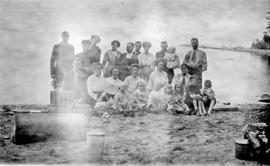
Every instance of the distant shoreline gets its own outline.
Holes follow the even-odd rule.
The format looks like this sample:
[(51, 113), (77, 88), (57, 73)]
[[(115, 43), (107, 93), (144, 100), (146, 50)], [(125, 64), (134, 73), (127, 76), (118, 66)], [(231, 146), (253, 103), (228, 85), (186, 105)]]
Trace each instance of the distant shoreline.
[[(218, 47), (208, 46), (200, 45), (200, 48), (210, 49), (223, 50), (233, 51), (242, 52), (247, 52), (260, 55), (265, 56), (270, 56), (270, 50), (262, 50), (249, 48), (239, 47), (235, 47), (231, 48), (227, 47)], [(179, 46), (188, 47), (192, 47), (188, 44), (182, 44)]]

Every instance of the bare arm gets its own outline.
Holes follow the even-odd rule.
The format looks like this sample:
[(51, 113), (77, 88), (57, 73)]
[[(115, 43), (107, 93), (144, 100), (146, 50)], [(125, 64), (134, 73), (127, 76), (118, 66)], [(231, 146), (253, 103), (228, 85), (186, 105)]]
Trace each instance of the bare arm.
[(202, 71), (206, 71), (207, 69), (207, 57), (205, 52), (203, 52), (202, 59)]

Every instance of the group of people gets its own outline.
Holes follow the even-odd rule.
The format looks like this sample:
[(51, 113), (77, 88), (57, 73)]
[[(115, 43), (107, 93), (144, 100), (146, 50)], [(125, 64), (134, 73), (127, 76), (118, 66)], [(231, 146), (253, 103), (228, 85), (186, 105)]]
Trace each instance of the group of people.
[(161, 42), (161, 50), (154, 55), (150, 50), (152, 45), (149, 41), (141, 42), (139, 41), (126, 43), (126, 53), (121, 53), (118, 49), (121, 45), (119, 41), (115, 40), (111, 41), (111, 49), (105, 52), (101, 62), (101, 49), (97, 46), (101, 41), (100, 37), (96, 35), (92, 35), (90, 40), (82, 40), (81, 44), (83, 51), (78, 54), (74, 55), (74, 47), (68, 43), (69, 33), (65, 30), (62, 34), (62, 42), (53, 47), (51, 59), (51, 76), (53, 80), (52, 84), (55, 89), (61, 89), (73, 92), (74, 102), (79, 103), (89, 104), (94, 107), (100, 102), (111, 103), (112, 107), (121, 112), (136, 110), (154, 110), (157, 108), (165, 109), (171, 113), (175, 114), (179, 113), (205, 115), (210, 114), (216, 102), (215, 94), (212, 88), (212, 82), (206, 79), (202, 87), (202, 73), (207, 70), (207, 56), (202, 50), (198, 49), (199, 42), (197, 38), (192, 38), (191, 41), (192, 50), (188, 52), (181, 63), (179, 57), (176, 53), (176, 48), (172, 46), (168, 48), (168, 44), (165, 40)]

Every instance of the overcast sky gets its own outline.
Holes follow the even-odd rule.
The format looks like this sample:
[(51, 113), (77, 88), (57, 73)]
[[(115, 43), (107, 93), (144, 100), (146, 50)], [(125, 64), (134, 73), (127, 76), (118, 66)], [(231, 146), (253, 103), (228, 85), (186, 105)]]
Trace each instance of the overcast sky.
[(260, 37), (266, 26), (266, 13), (270, 5), (270, 0), (178, 0), (102, 0), (70, 1), (65, 0), (57, 1), (52, 7), (53, 17), (58, 19), (57, 30), (68, 29), (74, 34), (73, 39), (78, 44), (79, 38), (89, 33), (98, 34), (108, 43), (107, 40), (118, 39), (123, 41), (136, 40), (149, 40), (155, 43), (163, 40), (167, 40), (172, 43), (187, 43), (191, 37), (198, 37), (203, 44), (219, 46), (242, 46), (249, 47), (251, 42)]

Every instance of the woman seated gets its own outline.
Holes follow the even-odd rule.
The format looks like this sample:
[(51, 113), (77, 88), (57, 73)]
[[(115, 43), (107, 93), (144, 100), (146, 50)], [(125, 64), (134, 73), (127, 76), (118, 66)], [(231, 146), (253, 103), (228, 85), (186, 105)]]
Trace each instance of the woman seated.
[(151, 73), (147, 87), (148, 93), (149, 91), (149, 95), (148, 104), (147, 102), (148, 107), (157, 107), (154, 109), (161, 109), (164, 105), (164, 90), (167, 84), (168, 84), (168, 80), (167, 73), (163, 71), (164, 63), (164, 61), (160, 60), (158, 63), (157, 70)]

